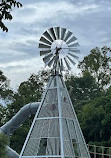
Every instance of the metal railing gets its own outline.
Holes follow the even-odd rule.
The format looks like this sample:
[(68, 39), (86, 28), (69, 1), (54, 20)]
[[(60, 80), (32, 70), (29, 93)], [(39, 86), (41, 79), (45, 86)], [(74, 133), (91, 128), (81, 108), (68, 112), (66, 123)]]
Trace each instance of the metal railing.
[(87, 145), (91, 156), (91, 158), (111, 158), (111, 147), (98, 146), (94, 145), (88, 145), (90, 144)]

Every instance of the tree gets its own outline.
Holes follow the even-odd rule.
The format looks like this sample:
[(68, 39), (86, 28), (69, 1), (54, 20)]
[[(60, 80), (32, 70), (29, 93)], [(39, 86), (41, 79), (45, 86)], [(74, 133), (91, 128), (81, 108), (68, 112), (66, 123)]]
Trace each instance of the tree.
[[(0, 71), (0, 98), (1, 102), (3, 102), (7, 103), (12, 100), (13, 96), (13, 92), (10, 88), (9, 85), (10, 83), (6, 76), (5, 76), (1, 70)], [(0, 127), (2, 125), (6, 122), (5, 118), (6, 120), (6, 114), (7, 108), (2, 106), (2, 103), (0, 103)]]
[(4, 97), (4, 93), (7, 89), (9, 86), (9, 81), (6, 76), (5, 76), (1, 70), (0, 71), (0, 96), (3, 97)]
[(83, 133), (87, 143), (101, 145), (109, 146), (111, 142), (111, 137), (110, 139), (111, 133), (110, 127), (111, 117), (111, 87), (109, 87), (105, 92), (104, 89), (100, 88), (98, 83), (96, 82), (94, 77), (92, 76), (91, 76), (90, 72), (86, 71), (85, 71), (81, 74), (83, 75), (78, 77), (72, 75), (66, 78), (66, 85), (67, 87), (72, 101), (78, 117)]
[(31, 74), (27, 81), (24, 82), (20, 84), (18, 91), (19, 94), (24, 97), (24, 102), (27, 103), (36, 101), (40, 101), (42, 93), (43, 93), (44, 87), (47, 82), (49, 78), (49, 73), (51, 72), (47, 71), (41, 70), (43, 71), (39, 71), (38, 74)]
[(8, 158), (6, 152), (6, 145), (8, 144), (8, 140), (6, 136), (0, 133), (0, 158)]
[(0, 127), (4, 124), (6, 123), (6, 115), (7, 111), (6, 113), (7, 109), (4, 105), (3, 107), (0, 103)]
[(23, 146), (27, 135), (31, 126), (32, 122), (33, 116), (32, 119), (30, 118), (25, 121), (23, 125), (19, 127), (20, 128), (16, 130), (13, 134), (13, 135), (10, 136), (10, 144), (11, 148), (18, 152), (19, 154), (21, 151)]
[(11, 12), (13, 7), (19, 7), (17, 8), (22, 7), (22, 4), (21, 3), (16, 1), (17, 0), (2, 0), (2, 2), (0, 4), (0, 26), (2, 30), (8, 32), (8, 29), (5, 25), (3, 21), (4, 20), (12, 20), (13, 16), (12, 18)]
[(95, 48), (90, 51), (91, 53), (83, 59), (83, 61), (79, 63), (78, 67), (83, 71), (81, 72), (88, 71), (89, 71), (94, 78), (95, 78), (98, 83), (99, 83), (100, 87), (104, 87), (108, 85), (111, 81), (111, 69), (110, 65), (111, 61), (111, 57), (107, 55), (110, 50), (111, 52), (111, 49), (106, 47), (102, 47), (101, 49), (98, 47)]
[[(13, 99), (13, 103), (12, 101), (11, 105), (7, 105), (8, 112), (7, 115), (7, 120), (11, 119), (25, 104), (33, 102), (37, 102), (41, 101), (41, 96), (44, 90), (44, 88), (49, 78), (50, 71), (46, 71), (42, 70), (40, 71), (36, 74), (34, 74), (34, 73), (30, 75), (30, 76), (27, 80), (27, 81), (22, 82), (19, 87), (17, 91), (18, 92), (14, 94)], [(13, 110), (13, 114), (12, 112)]]
[(78, 76), (74, 76), (72, 75), (68, 77), (70, 78), (67, 78), (66, 83), (67, 88), (69, 92), (69, 94), (73, 103), (73, 104), (77, 109), (81, 108), (78, 106), (82, 106), (88, 102), (89, 102), (95, 98), (101, 96), (103, 92), (103, 90), (99, 88), (99, 86), (95, 81), (94, 77), (92, 76), (91, 75), (87, 70), (87, 72), (85, 71), (82, 76), (76, 77)]
[(7, 78), (0, 69), (0, 98), (2, 98), (6, 100), (6, 99), (9, 100), (7, 99), (12, 99), (13, 93), (13, 92), (10, 88), (10, 82)]
[(104, 111), (102, 107), (101, 106), (97, 107), (95, 107), (95, 103), (93, 102), (88, 104), (87, 104), (83, 106), (81, 111), (78, 115), (79, 120), (82, 130), (84, 134), (85, 140), (86, 138), (87, 144), (90, 141), (94, 142), (97, 141), (101, 141), (102, 138), (100, 134), (100, 131), (102, 128), (101, 122), (104, 117)]
[[(17, 91), (18, 92), (14, 94), (14, 101), (10, 104), (12, 105), (7, 105), (7, 115), (6, 119), (7, 121), (11, 119), (24, 105), (28, 103), (41, 101), (41, 96), (44, 90), (46, 84), (49, 78), (50, 71), (46, 71), (42, 70), (35, 74), (31, 74), (27, 81), (22, 82), (19, 87)], [(26, 137), (33, 120), (34, 116), (31, 116), (25, 121), (23, 125), (19, 126), (21, 127), (15, 131), (11, 137), (11, 141), (10, 144), (12, 148), (18, 152), (22, 151), (21, 150)]]
[(108, 87), (107, 93), (104, 95), (95, 99), (89, 103), (81, 107), (83, 108), (79, 111), (78, 112), (78, 116), (81, 127), (87, 142), (88, 143), (90, 142), (94, 144), (109, 146), (111, 142), (111, 108), (111, 86), (109, 89)]

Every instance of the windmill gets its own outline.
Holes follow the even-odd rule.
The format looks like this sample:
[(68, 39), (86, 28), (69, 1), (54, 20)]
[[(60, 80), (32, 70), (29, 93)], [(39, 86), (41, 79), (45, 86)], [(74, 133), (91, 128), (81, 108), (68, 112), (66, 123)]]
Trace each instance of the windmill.
[(40, 39), (39, 47), (40, 49), (40, 55), (43, 56), (43, 60), (46, 66), (52, 67), (53, 72), (50, 78), (47, 86), (41, 101), (41, 103), (37, 111), (31, 127), (23, 147), (19, 158), (57, 158), (90, 158), (89, 152), (86, 145), (76, 114), (63, 79), (62, 75), (62, 71), (64, 71), (65, 65), (69, 71), (71, 69), (71, 65), (75, 65), (78, 58), (77, 54), (80, 52), (77, 48), (80, 45), (76, 42), (77, 38), (70, 31), (65, 28), (54, 27), (44, 32)]

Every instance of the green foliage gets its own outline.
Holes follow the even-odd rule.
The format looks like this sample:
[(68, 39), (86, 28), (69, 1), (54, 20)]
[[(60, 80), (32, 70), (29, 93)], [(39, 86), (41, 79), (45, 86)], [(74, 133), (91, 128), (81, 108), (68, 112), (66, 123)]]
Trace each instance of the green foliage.
[(82, 76), (79, 76), (79, 77), (71, 75), (72, 76), (67, 77), (66, 81), (66, 85), (67, 87), (72, 101), (78, 117), (83, 133), (87, 143), (89, 143), (90, 141), (91, 144), (100, 145), (110, 146), (111, 140), (111, 115), (111, 85), (105, 92), (102, 87), (99, 86), (98, 82), (96, 82), (94, 77), (93, 77), (89, 71), (83, 71)]
[(22, 126), (18, 127), (20, 128), (16, 130), (10, 138), (10, 144), (11, 148), (18, 152), (19, 154), (21, 151), (23, 146), (27, 135), (29, 131), (30, 127), (32, 123), (32, 119), (30, 118), (26, 121), (25, 122)]
[[(16, 94), (14, 94), (14, 98), (12, 104), (7, 106), (7, 115), (6, 119), (7, 121), (11, 119), (24, 105), (28, 103), (41, 101), (41, 96), (44, 90), (46, 84), (49, 78), (50, 71), (46, 71), (42, 70), (35, 74), (31, 74), (29, 78), (25, 81), (21, 83)], [(12, 148), (18, 152), (20, 152), (22, 148), (24, 142), (30, 127), (32, 123), (33, 117), (32, 115), (19, 129), (17, 129), (11, 137), (11, 141), (10, 144)]]
[(0, 127), (4, 124), (6, 123), (6, 114), (7, 108), (2, 106), (1, 104), (0, 106)]
[(5, 92), (8, 86), (9, 88), (9, 81), (0, 69), (0, 96), (4, 97), (2, 96), (4, 96), (4, 90)]
[[(17, 93), (14, 94), (13, 99), (13, 100), (12, 104), (7, 106), (8, 108), (7, 116), (7, 120), (10, 120), (21, 108), (22, 107), (28, 103), (34, 102), (38, 102), (41, 101), (41, 96), (44, 90), (44, 88), (48, 80), (50, 72), (48, 71), (40, 70), (42, 71), (40, 71), (36, 74), (31, 74), (27, 81), (22, 82), (19, 87)], [(13, 114), (12, 112), (13, 110)]]
[[(97, 144), (102, 145), (104, 144), (108, 146), (111, 140), (110, 136), (111, 136), (111, 103), (111, 97), (110, 98), (109, 93), (107, 93), (107, 94), (101, 97), (97, 98), (89, 103), (89, 104), (84, 105), (81, 110), (80, 112), (79, 110), (78, 116), (83, 132), (87, 142), (100, 142)], [(109, 88), (110, 90), (111, 88), (111, 87)], [(110, 94), (111, 95), (111, 91)]]
[(3, 20), (12, 20), (13, 17), (12, 16), (10, 12), (11, 12), (13, 7), (19, 7), (17, 8), (22, 7), (22, 4), (21, 3), (16, 1), (17, 0), (2, 0), (0, 4), (0, 26), (2, 30), (8, 32), (8, 29), (3, 22)]
[[(1, 70), (0, 71), (0, 99), (6, 102), (10, 100), (12, 100), (13, 95), (13, 91), (11, 90), (10, 89), (9, 85), (9, 81), (6, 76), (5, 76)], [(7, 108), (2, 106), (0, 103), (0, 126), (1, 126), (6, 122)]]
[(95, 48), (90, 51), (91, 53), (83, 59), (83, 61), (79, 63), (78, 67), (83, 71), (81, 72), (88, 71), (91, 73), (91, 74), (96, 80), (100, 86), (101, 87), (107, 86), (111, 81), (111, 70), (110, 65), (111, 61), (111, 57), (110, 57), (107, 55), (111, 50), (110, 48), (104, 47), (100, 49), (101, 48), (97, 47)]
[(6, 152), (6, 145), (8, 144), (8, 140), (6, 136), (0, 133), (0, 158), (8, 158)]
[(10, 89), (9, 85), (10, 83), (6, 76), (5, 76), (1, 70), (0, 71), (0, 98), (2, 98), (6, 100), (7, 99), (12, 99), (13, 95), (13, 91)]
[(103, 91), (103, 89), (100, 89), (98, 84), (95, 81), (94, 77), (92, 76), (91, 75), (88, 71), (86, 72), (87, 71), (83, 72), (83, 76), (77, 77), (78, 76), (73, 76), (73, 75), (68, 78), (67, 77), (66, 84), (67, 88), (69, 92), (71, 99), (74, 105), (75, 106), (79, 106), (81, 103), (81, 101), (83, 105), (84, 103), (82, 102), (86, 102), (85, 103), (90, 101), (99, 96), (102, 95)]

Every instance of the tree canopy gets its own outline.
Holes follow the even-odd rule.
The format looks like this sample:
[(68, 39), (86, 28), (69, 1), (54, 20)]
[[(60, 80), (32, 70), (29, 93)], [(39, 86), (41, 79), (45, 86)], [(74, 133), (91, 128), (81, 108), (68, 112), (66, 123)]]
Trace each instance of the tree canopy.
[(4, 96), (4, 92), (7, 88), (8, 86), (9, 88), (9, 81), (6, 76), (5, 76), (1, 70), (0, 71), (0, 96)]
[(83, 106), (82, 107), (80, 112), (79, 110), (78, 116), (83, 132), (85, 137), (88, 143), (89, 142), (98, 142), (99, 146), (100, 145), (110, 146), (111, 142), (111, 108), (111, 86), (108, 90), (108, 92), (103, 96), (99, 97), (95, 99), (89, 103)]
[(88, 56), (84, 57), (83, 61), (79, 63), (78, 67), (83, 71), (81, 72), (88, 71), (91, 73), (91, 74), (96, 80), (100, 86), (101, 87), (107, 86), (107, 85), (111, 83), (111, 66), (110, 68), (111, 60), (111, 56), (107, 56), (108, 52), (111, 52), (111, 49), (106, 47), (102, 47), (102, 48), (97, 47), (93, 49), (89, 52), (91, 52)]
[(96, 84), (95, 78), (92, 76), (91, 76), (90, 72), (86, 71), (84, 71), (82, 76), (73, 76), (73, 75), (68, 77), (66, 81), (66, 85), (68, 89), (71, 99), (73, 103), (73, 104), (78, 106), (78, 103), (85, 101), (89, 102), (90, 101), (97, 97), (101, 96), (103, 92), (103, 89), (99, 88), (99, 86), (97, 82)]
[(0, 133), (0, 158), (8, 158), (6, 152), (6, 145), (8, 144), (8, 140), (6, 136)]
[(13, 92), (10, 87), (10, 80), (8, 80), (6, 76), (5, 76), (1, 70), (0, 71), (0, 98), (4, 98), (5, 100), (11, 98), (13, 96)]
[(11, 12), (13, 7), (19, 7), (17, 8), (22, 7), (22, 4), (21, 3), (16, 1), (17, 0), (2, 0), (0, 4), (0, 28), (4, 31), (8, 32), (8, 28), (7, 27), (4, 23), (4, 20), (12, 20), (13, 17), (12, 16)]

